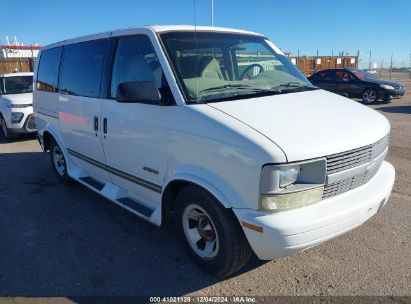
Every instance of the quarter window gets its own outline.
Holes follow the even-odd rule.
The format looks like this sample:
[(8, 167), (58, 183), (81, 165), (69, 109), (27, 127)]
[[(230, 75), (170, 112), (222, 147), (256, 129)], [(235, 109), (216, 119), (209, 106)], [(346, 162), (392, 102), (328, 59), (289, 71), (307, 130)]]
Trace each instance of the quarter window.
[(40, 58), (37, 76), (36, 86), (38, 91), (56, 92), (57, 90), (58, 78), (60, 62), (62, 51), (62, 47), (56, 47), (58, 48), (49, 49), (42, 52)]
[(59, 90), (64, 93), (75, 95), (90, 97), (99, 97), (103, 65), (106, 50), (107, 40), (94, 40), (65, 46), (64, 49), (60, 75)]
[(113, 65), (111, 83), (111, 91), (110, 95), (113, 99), (117, 97), (117, 89), (120, 84), (133, 81), (150, 81), (154, 82), (160, 91), (163, 99), (169, 97), (168, 91), (168, 87), (164, 78), (163, 71), (153, 47), (148, 37), (144, 36), (136, 36), (132, 37), (122, 38), (118, 39)]

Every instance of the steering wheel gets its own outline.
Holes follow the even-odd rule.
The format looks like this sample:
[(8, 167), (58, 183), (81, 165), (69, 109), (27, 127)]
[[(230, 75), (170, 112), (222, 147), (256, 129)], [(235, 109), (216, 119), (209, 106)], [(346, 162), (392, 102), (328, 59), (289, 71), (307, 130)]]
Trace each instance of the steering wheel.
[(260, 71), (259, 72), (256, 76), (264, 71), (264, 67), (262, 65), (258, 64), (254, 63), (256, 64), (252, 64), (247, 67), (242, 74), (241, 73), (240, 79), (243, 80), (245, 76), (248, 76), (248, 79), (255, 77), (255, 76), (252, 76), (248, 75), (249, 72), (256, 67), (258, 67)]

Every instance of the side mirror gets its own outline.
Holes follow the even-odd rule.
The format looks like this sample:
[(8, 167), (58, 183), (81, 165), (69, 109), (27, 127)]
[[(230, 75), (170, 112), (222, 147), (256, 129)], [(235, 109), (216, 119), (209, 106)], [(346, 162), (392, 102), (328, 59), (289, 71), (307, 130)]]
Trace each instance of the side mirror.
[(132, 81), (128, 82), (125, 82), (118, 85), (116, 93), (117, 98), (116, 98), (118, 102), (131, 103), (159, 103), (161, 100), (161, 95), (154, 81)]

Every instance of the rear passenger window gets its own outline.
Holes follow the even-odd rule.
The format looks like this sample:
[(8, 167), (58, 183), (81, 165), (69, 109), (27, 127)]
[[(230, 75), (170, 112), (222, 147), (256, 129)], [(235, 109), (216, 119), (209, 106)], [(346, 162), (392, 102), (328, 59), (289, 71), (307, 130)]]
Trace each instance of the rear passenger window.
[(57, 92), (58, 77), (60, 62), (62, 51), (62, 47), (56, 47), (58, 48), (49, 49), (42, 52), (40, 58), (37, 75), (36, 87), (38, 91)]
[(318, 80), (329, 81), (333, 80), (333, 75), (331, 71), (322, 71), (317, 74)]
[(106, 50), (107, 40), (97, 40), (68, 45), (64, 47), (63, 56), (60, 73), (59, 89), (62, 93), (90, 97), (99, 97), (104, 58)]

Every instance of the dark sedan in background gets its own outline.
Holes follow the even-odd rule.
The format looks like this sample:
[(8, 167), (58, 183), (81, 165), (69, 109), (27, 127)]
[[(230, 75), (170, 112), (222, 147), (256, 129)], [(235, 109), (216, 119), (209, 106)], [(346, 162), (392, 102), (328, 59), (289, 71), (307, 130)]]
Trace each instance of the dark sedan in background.
[(378, 79), (372, 75), (362, 70), (355, 68), (344, 68), (342, 69), (327, 69), (315, 73), (308, 78), (311, 83), (323, 89), (342, 95), (353, 98), (361, 98), (365, 104), (371, 104), (376, 102), (379, 100), (388, 101), (394, 98), (399, 98), (403, 96), (405, 91), (404, 87), (400, 83), (396, 82)]

